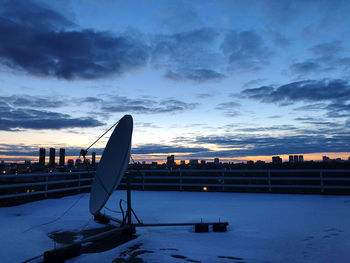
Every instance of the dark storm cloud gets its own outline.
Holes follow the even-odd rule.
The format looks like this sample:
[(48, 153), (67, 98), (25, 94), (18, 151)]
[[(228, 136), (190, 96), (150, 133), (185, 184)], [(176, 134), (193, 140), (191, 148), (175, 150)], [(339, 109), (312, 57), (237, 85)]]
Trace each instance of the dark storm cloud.
[(25, 108), (16, 108), (5, 104), (0, 106), (0, 130), (15, 131), (19, 129), (58, 129), (80, 127), (95, 127), (104, 125), (99, 121), (92, 118), (73, 118), (67, 114), (63, 114), (55, 112), (41, 110), (37, 110)]
[(242, 31), (240, 32), (232, 31), (226, 35), (222, 44), (221, 43), (221, 48), (224, 53), (228, 58), (231, 70), (257, 70), (266, 65), (272, 53), (269, 47), (266, 46), (262, 38), (255, 31), (251, 30), (252, 31)]
[(4, 64), (12, 68), (22, 70), (33, 75), (52, 76), (65, 79), (82, 78), (90, 79), (103, 77), (112, 74), (121, 74), (127, 71), (141, 67), (147, 63), (148, 55), (147, 48), (143, 42), (130, 34), (125, 34), (118, 36), (113, 36), (106, 32), (74, 29), (65, 30), (66, 26), (74, 24), (54, 11), (41, 7), (29, 1), (6, 1), (0, 11), (0, 60)]
[(119, 96), (115, 96), (105, 101), (101, 105), (101, 110), (105, 112), (125, 112), (147, 114), (170, 113), (181, 112), (191, 110), (195, 108), (199, 104), (195, 103), (188, 103), (175, 99), (167, 99), (158, 101), (149, 99), (132, 99), (125, 97)]
[(264, 86), (259, 88), (247, 89), (243, 90), (241, 94), (249, 98), (252, 98), (260, 101), (269, 103), (270, 102), (283, 104), (284, 103), (294, 103), (300, 101), (306, 102), (329, 101), (342, 101), (350, 99), (350, 85), (348, 81), (339, 79), (335, 79), (331, 80), (326, 79), (324, 80), (306, 80), (302, 81), (294, 82), (284, 85), (276, 87), (268, 86)]
[(132, 152), (134, 154), (157, 154), (161, 153), (165, 154), (172, 153), (188, 153), (205, 152), (209, 150), (207, 148), (199, 147), (192, 147), (172, 146), (156, 144), (145, 144), (147, 145), (136, 146), (138, 147), (133, 147)]

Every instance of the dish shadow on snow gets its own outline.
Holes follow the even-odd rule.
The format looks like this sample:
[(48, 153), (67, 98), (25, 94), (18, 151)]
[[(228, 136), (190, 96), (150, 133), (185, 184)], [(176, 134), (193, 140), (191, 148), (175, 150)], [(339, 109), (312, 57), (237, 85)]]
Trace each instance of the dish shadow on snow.
[[(89, 229), (81, 231), (56, 231), (49, 234), (48, 236), (55, 242), (62, 245), (67, 245), (85, 238), (107, 231), (114, 229), (116, 227), (109, 225), (105, 226), (105, 227)], [(88, 243), (87, 245), (83, 246), (82, 253), (98, 253), (106, 251), (114, 248), (131, 240), (135, 239), (138, 235), (132, 235), (130, 236), (118, 234), (120, 233), (115, 233), (104, 238), (100, 240)]]

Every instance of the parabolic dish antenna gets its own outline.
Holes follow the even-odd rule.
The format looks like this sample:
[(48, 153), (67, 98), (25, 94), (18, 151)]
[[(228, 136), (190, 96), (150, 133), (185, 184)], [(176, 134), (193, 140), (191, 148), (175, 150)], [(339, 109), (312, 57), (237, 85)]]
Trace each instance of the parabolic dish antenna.
[(125, 115), (119, 122), (109, 139), (101, 157), (96, 173), (95, 179), (91, 188), (89, 208), (91, 214), (95, 215), (102, 209), (110, 196), (119, 184), (124, 174), (130, 159), (131, 142), (133, 127), (133, 120), (131, 115)]

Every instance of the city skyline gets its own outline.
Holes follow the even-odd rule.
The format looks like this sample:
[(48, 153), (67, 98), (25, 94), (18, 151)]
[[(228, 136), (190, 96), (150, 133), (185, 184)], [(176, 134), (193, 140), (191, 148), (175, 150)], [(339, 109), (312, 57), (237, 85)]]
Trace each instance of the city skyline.
[[(241, 1), (107, 1), (102, 3), (82, 1), (3, 1), (0, 7), (0, 37), (5, 40), (0, 42), (0, 137), (0, 160), (11, 161), (30, 159), (37, 161), (39, 148), (66, 148), (66, 156), (78, 157), (80, 149), (85, 148), (125, 114), (132, 114), (134, 121), (132, 156), (137, 161), (160, 161), (173, 154), (180, 159), (199, 159), (212, 160), (216, 157), (226, 161), (268, 160), (277, 155), (287, 161), (288, 155), (303, 154), (305, 160), (321, 160), (324, 155), (334, 158), (339, 157), (346, 160), (350, 154), (350, 85), (349, 81), (350, 63), (350, 23), (346, 18), (350, 8), (349, 1), (255, 1), (248, 3)], [(108, 136), (91, 149), (100, 155)]]

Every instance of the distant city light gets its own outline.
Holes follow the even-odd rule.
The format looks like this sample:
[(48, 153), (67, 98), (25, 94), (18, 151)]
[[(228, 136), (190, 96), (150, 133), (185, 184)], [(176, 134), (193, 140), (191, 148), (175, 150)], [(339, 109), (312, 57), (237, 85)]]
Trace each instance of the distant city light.
[(208, 189), (205, 185), (203, 188), (203, 191), (207, 191)]

